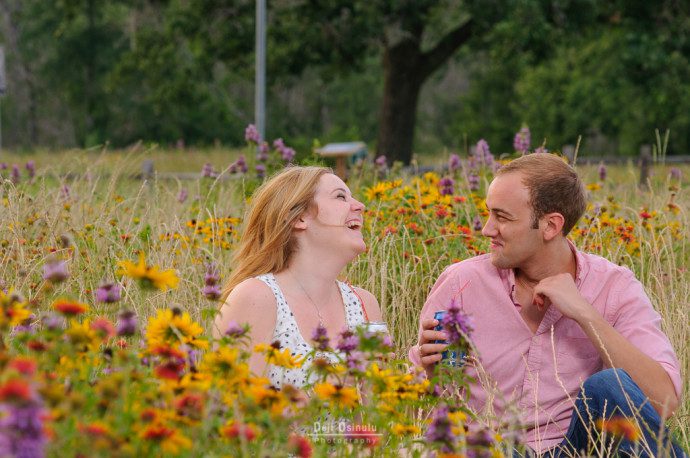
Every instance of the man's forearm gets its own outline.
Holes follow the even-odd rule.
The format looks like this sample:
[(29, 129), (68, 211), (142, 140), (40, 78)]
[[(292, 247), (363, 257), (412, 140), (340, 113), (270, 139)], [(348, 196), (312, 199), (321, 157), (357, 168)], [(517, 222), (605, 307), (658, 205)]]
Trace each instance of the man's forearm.
[(577, 321), (598, 350), (606, 366), (624, 369), (638, 385), (649, 399), (656, 410), (664, 417), (670, 416), (677, 407), (679, 401), (676, 395), (674, 386), (668, 374), (659, 363), (645, 354), (631, 343), (597, 313)]

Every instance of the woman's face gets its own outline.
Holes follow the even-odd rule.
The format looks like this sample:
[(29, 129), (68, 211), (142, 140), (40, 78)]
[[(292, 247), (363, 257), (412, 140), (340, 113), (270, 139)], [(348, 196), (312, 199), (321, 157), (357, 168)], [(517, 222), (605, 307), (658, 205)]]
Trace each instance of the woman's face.
[(311, 239), (318, 242), (325, 242), (330, 245), (350, 247), (358, 254), (366, 249), (362, 234), (363, 216), (364, 205), (352, 197), (350, 190), (340, 178), (333, 174), (328, 173), (321, 176), (314, 197), (314, 202), (317, 212), (309, 212), (302, 217), (305, 225), (304, 229)]

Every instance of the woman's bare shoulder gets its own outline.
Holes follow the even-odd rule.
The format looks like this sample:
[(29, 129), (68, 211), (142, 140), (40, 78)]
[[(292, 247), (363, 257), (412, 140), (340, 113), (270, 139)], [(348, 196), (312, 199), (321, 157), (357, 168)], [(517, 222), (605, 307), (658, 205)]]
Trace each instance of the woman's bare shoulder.
[(364, 306), (371, 321), (381, 321), (382, 317), (378, 301), (374, 295), (369, 291), (359, 287), (353, 286), (354, 289), (364, 303)]
[(236, 305), (245, 306), (250, 304), (254, 307), (259, 308), (270, 307), (275, 310), (275, 297), (269, 286), (264, 282), (256, 278), (250, 278), (244, 280), (237, 285), (229, 295), (224, 305), (226, 307), (232, 307)]

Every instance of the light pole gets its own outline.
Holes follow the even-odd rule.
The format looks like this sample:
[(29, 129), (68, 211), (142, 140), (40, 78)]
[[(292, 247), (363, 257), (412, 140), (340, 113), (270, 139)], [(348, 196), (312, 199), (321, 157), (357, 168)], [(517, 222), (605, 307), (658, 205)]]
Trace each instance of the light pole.
[(265, 108), (266, 104), (265, 99), (265, 78), (266, 74), (265, 67), (266, 35), (266, 0), (257, 0), (256, 5), (256, 23), (255, 76), (255, 124), (261, 141), (265, 139)]

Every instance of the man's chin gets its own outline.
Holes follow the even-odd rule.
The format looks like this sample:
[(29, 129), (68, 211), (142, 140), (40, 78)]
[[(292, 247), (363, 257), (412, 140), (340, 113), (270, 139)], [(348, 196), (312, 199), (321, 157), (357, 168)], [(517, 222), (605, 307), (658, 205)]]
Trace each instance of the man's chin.
[(505, 269), (512, 268), (512, 265), (506, 259), (499, 255), (495, 253), (491, 253), (491, 257), (490, 258), (492, 265), (500, 269)]

